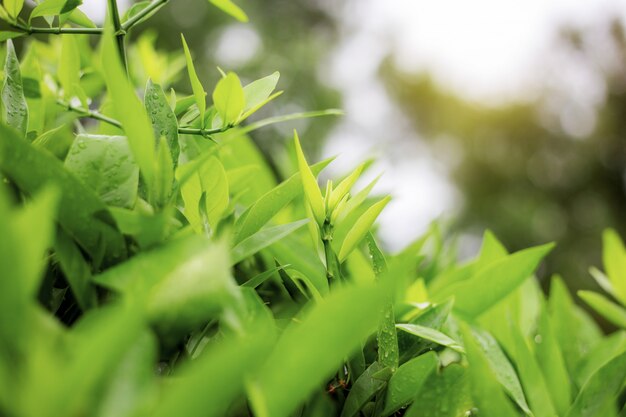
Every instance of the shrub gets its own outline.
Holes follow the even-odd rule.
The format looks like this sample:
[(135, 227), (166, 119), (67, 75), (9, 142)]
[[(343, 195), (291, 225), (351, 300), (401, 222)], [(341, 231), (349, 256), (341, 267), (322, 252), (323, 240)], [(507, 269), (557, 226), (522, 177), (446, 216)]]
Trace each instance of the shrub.
[[(295, 118), (337, 114), (334, 110), (291, 115), (243, 124), (255, 111), (281, 94), (273, 92), (280, 76), (275, 73), (243, 86), (235, 72), (223, 73), (212, 92), (210, 107), (183, 36), (182, 43), (192, 95), (162, 90), (179, 74), (168, 71), (166, 63), (180, 58), (155, 51), (148, 41), (146, 54), (126, 52), (126, 33), (168, 3), (164, 0), (137, 3), (121, 18), (115, 0), (110, 0), (108, 18), (103, 28), (96, 27), (77, 7), (81, 1), (42, 0), (24, 21), (23, 1), (5, 0), (0, 17), (14, 29), (1, 32), (7, 46), (2, 92), (3, 122), (0, 126), (0, 168), (5, 180), (0, 191), (0, 412), (8, 416), (221, 416), (225, 415), (286, 416), (538, 416), (625, 416), (624, 393), (626, 378), (626, 333), (622, 330), (605, 336), (585, 312), (575, 305), (562, 281), (554, 277), (549, 298), (542, 294), (532, 274), (553, 245), (549, 244), (510, 254), (488, 231), (476, 259), (458, 265), (436, 226), (400, 253), (382, 252), (371, 229), (390, 197), (372, 197), (375, 181), (358, 191), (352, 190), (367, 164), (320, 190), (316, 177), (330, 159), (310, 166), (294, 133), (291, 174), (280, 182), (246, 134), (265, 125)], [(592, 274), (622, 307), (602, 295), (584, 292), (580, 296), (615, 325), (626, 328), (626, 252), (618, 236), (609, 231), (605, 236), (605, 275), (594, 269)], [(38, 33), (61, 36), (28, 42), (20, 62), (10, 39)], [(210, 1), (239, 20), (248, 19), (243, 11), (228, 0)], [(145, 81), (142, 104), (134, 88)], [(97, 50), (90, 48), (93, 35), (101, 39)]]

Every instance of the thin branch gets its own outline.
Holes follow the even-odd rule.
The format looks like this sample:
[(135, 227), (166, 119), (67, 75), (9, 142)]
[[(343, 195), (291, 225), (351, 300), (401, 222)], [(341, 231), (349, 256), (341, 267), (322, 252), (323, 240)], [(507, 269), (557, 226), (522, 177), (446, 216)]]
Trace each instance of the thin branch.
[(124, 67), (127, 71), (126, 49), (125, 46), (125, 37), (126, 33), (123, 29), (121, 25), (120, 16), (117, 3), (117, 0), (109, 0), (109, 10), (113, 24), (119, 52)]
[(65, 27), (35, 27), (23, 25), (19, 23), (15, 23), (10, 26), (29, 34), (52, 34), (56, 35), (63, 34), (78, 34), (99, 35), (103, 33), (102, 28), (87, 28)]
[(100, 113), (99, 112), (84, 108), (79, 106), (75, 106), (71, 104), (61, 100), (57, 100), (57, 104), (65, 108), (70, 111), (77, 113), (82, 117), (90, 118), (104, 122), (116, 127), (122, 128), (122, 124), (118, 121)]
[(152, 13), (157, 11), (161, 7), (168, 3), (169, 0), (153, 0), (151, 3), (135, 15), (130, 18), (123, 23), (121, 27), (124, 31), (128, 31), (130, 29), (138, 23), (145, 17)]
[[(96, 111), (84, 108), (80, 106), (76, 106), (62, 100), (57, 100), (57, 104), (68, 110), (76, 113), (83, 117), (90, 118), (101, 121), (116, 127), (122, 128), (121, 122)], [(214, 129), (203, 129), (182, 127), (178, 128), (178, 134), (184, 134), (195, 135), (207, 137), (211, 135), (224, 132), (232, 127), (227, 125), (226, 127)]]

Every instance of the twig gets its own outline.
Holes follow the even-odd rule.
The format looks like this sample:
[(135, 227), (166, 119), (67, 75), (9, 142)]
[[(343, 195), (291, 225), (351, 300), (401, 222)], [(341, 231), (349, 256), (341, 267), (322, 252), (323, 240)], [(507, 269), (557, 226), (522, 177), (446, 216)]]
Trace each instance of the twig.
[(151, 3), (135, 15), (130, 18), (123, 23), (121, 27), (124, 31), (128, 31), (145, 17), (158, 9), (168, 3), (169, 0), (153, 0)]

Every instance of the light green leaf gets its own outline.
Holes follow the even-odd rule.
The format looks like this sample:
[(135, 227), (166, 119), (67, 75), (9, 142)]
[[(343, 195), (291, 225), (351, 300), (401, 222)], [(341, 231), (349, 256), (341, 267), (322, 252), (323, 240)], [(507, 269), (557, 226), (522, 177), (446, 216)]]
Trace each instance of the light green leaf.
[(29, 21), (36, 17), (49, 16), (55, 16), (70, 12), (82, 4), (82, 0), (46, 0), (37, 5), (30, 14)]
[(23, 8), (24, 2), (24, 0), (3, 0), (4, 8), (8, 14), (12, 19), (16, 19), (19, 14)]
[(424, 384), (422, 389), (417, 392), (416, 397), (413, 403), (407, 410), (403, 417), (448, 417), (473, 416), (473, 403), (470, 396), (468, 371), (466, 367), (456, 363), (452, 363), (441, 370), (441, 372), (432, 372)]
[(63, 92), (64, 99), (69, 102), (75, 94), (74, 92), (75, 86), (80, 85), (80, 55), (75, 36), (66, 34), (61, 37), (62, 42), (61, 49), (61, 55), (58, 70), (58, 76)]
[(555, 245), (547, 244), (520, 251), (494, 262), (476, 272), (471, 278), (448, 285), (431, 294), (434, 300), (444, 300), (451, 296), (455, 296), (455, 310), (472, 317), (476, 317), (497, 303), (504, 297), (517, 288), (532, 274), (540, 262)]
[[(177, 169), (177, 177), (180, 184), (182, 181), (181, 194), (185, 204), (184, 214), (194, 229), (199, 232), (203, 231), (205, 220), (211, 228), (215, 228), (229, 204), (229, 197), (228, 180), (224, 168), (219, 160), (214, 157), (209, 157), (198, 170), (195, 161), (181, 166)], [(191, 171), (196, 171), (191, 177), (183, 182), (183, 178), (187, 177)]]
[(177, 167), (180, 150), (178, 132), (178, 125), (176, 117), (170, 107), (167, 99), (160, 85), (152, 82), (152, 80), (148, 80), (144, 97), (144, 104), (152, 123), (155, 137), (164, 137), (171, 154), (171, 159), (173, 163), (174, 170)]
[(453, 339), (440, 331), (427, 327), (414, 324), (397, 324), (395, 327), (415, 336), (422, 338), (442, 346), (448, 347), (461, 353), (465, 353), (463, 346)]
[[(417, 316), (411, 320), (410, 324), (420, 325), (418, 326), (427, 327), (436, 330), (440, 330), (447, 320), (451, 312), (453, 304), (451, 300), (448, 302), (428, 307)], [(433, 342), (425, 340), (420, 337), (417, 338), (405, 332), (397, 332), (398, 342), (401, 354), (400, 363), (405, 362), (415, 356), (417, 356), (425, 351), (430, 350), (437, 345)]]
[(267, 126), (271, 125), (295, 120), (329, 116), (339, 116), (344, 114), (343, 111), (336, 109), (329, 109), (317, 111), (301, 112), (278, 116), (271, 117), (254, 122), (239, 129), (237, 133), (243, 135)]
[(199, 357), (186, 363), (177, 374), (177, 377), (168, 384), (168, 389), (163, 391), (151, 415), (155, 417), (169, 417), (177, 415), (183, 415), (187, 417), (222, 417), (228, 414), (228, 409), (231, 404), (244, 390), (244, 382), (249, 375), (255, 372), (262, 362), (258, 359), (268, 357), (275, 342), (275, 335), (265, 326), (249, 326), (257, 331), (246, 332), (242, 337), (227, 337), (219, 343), (213, 344), (204, 350)]
[(365, 164), (363, 164), (358, 167), (347, 177), (332, 191), (329, 201), (329, 209), (330, 211), (334, 210), (337, 205), (351, 189), (362, 173), (365, 167)]
[[(235, 244), (250, 236), (259, 230), (290, 202), (302, 192), (301, 182), (301, 174), (298, 172), (290, 177), (274, 188), (263, 195), (238, 218), (235, 224), (235, 236), (234, 240)], [(333, 159), (329, 158), (316, 164), (311, 167), (311, 170), (315, 176), (324, 169)]]
[(120, 136), (107, 136), (83, 134), (76, 137), (65, 160), (65, 167), (74, 174), (88, 186), (108, 205), (130, 208), (134, 206), (137, 195), (139, 173), (138, 168), (133, 159), (127, 138)]
[(614, 358), (592, 375), (581, 389), (566, 417), (613, 417), (617, 415), (617, 398), (623, 386), (626, 379), (626, 352), (624, 352)]
[(385, 405), (382, 415), (387, 416), (393, 413), (402, 407), (408, 405), (416, 396), (429, 377), (436, 369), (439, 363), (438, 357), (436, 353), (431, 351), (410, 360), (398, 368), (389, 381), (386, 394)]
[(533, 414), (537, 417), (555, 417), (557, 413), (550, 395), (550, 390), (538, 364), (533, 355), (519, 327), (512, 325), (509, 328), (512, 338), (515, 352), (511, 352), (514, 356), (517, 371)]
[(551, 324), (545, 303), (546, 302), (542, 302), (542, 306), (538, 320), (537, 327), (537, 333), (535, 337), (535, 354), (538, 365), (542, 371), (549, 391), (556, 410), (559, 415), (564, 415), (569, 407), (572, 397), (572, 387), (562, 352)]
[(4, 122), (18, 131), (25, 137), (28, 124), (28, 119), (29, 115), (23, 87), (19, 64), (12, 41), (9, 39), (7, 42), (7, 52), (4, 70), (5, 77), (2, 92), (2, 99), (4, 111), (3, 116)]
[(158, 208), (164, 208), (168, 203), (173, 191), (174, 179), (174, 174), (173, 163), (169, 147), (165, 137), (159, 137), (157, 148), (157, 157), (154, 182), (153, 186), (151, 187), (152, 191), (151, 201), (154, 206)]
[(356, 247), (363, 239), (369, 231), (379, 215), (392, 197), (387, 196), (370, 207), (357, 219), (346, 235), (341, 245), (338, 256), (340, 262), (342, 262)]
[(518, 414), (507, 398), (500, 384), (496, 378), (489, 364), (488, 359), (483, 351), (476, 342), (471, 331), (467, 325), (463, 324), (461, 328), (469, 365), (468, 371), (469, 375), (471, 395), (481, 414), (486, 416), (511, 417), (517, 417)]
[(241, 22), (248, 22), (248, 17), (244, 11), (238, 6), (230, 0), (209, 0), (209, 2), (220, 9), (227, 14), (233, 17)]
[(489, 333), (485, 331), (477, 329), (473, 329), (473, 336), (481, 348), (487, 360), (492, 372), (500, 383), (506, 392), (524, 412), (528, 415), (532, 414), (530, 410), (519, 379), (515, 369), (495, 338)]
[(292, 414), (298, 405), (312, 394), (319, 387), (319, 382), (331, 376), (336, 371), (347, 356), (359, 348), (364, 339), (376, 329), (380, 310), (387, 299), (386, 289), (380, 286), (362, 287), (347, 286), (336, 290), (321, 302), (315, 305), (304, 315), (290, 325), (283, 333), (272, 352), (252, 380), (249, 388), (250, 398), (255, 415), (261, 417), (285, 417)]
[(181, 33), (181, 37), (184, 49), (187, 65), (188, 74), (192, 88), (194, 98), (200, 114), (201, 128), (204, 129), (205, 125), (206, 99), (205, 100), (206, 93), (197, 75), (189, 49), (184, 36)]
[(564, 359), (570, 375), (575, 375), (575, 371), (579, 363), (595, 345), (599, 342), (603, 333), (597, 325), (579, 306), (575, 305), (565, 285), (560, 277), (554, 276), (551, 281), (549, 302), (550, 322), (554, 333), (562, 350)]
[(142, 176), (148, 188), (148, 195), (153, 194), (150, 187), (154, 184), (156, 161), (156, 143), (151, 124), (144, 107), (135, 93), (122, 65), (111, 26), (107, 26), (103, 35), (102, 50), (103, 69), (108, 91), (111, 96), (116, 117), (122, 124), (135, 160), (139, 167)]
[(295, 222), (277, 226), (270, 227), (262, 229), (234, 246), (231, 252), (232, 260), (233, 265), (243, 260), (276, 242), (308, 223), (309, 219), (303, 219)]
[(5, 31), (0, 31), (0, 42), (4, 42), (8, 40), (18, 38), (26, 35), (26, 33), (25, 32)]
[(294, 139), (299, 171), (302, 179), (304, 193), (313, 213), (315, 220), (319, 226), (323, 225), (326, 216), (324, 206), (324, 201), (316, 179), (306, 159), (302, 150), (297, 132), (294, 129)]
[[(615, 357), (626, 351), (626, 331), (617, 331), (600, 340), (587, 354), (578, 364), (576, 370), (574, 377), (575, 383), (580, 387), (584, 386), (591, 376)], [(568, 409), (570, 404), (568, 402)]]
[(237, 287), (230, 274), (228, 250), (224, 242), (214, 243), (200, 235), (191, 235), (168, 243), (149, 251), (145, 251), (126, 262), (109, 269), (93, 278), (96, 283), (121, 293), (130, 300), (144, 306), (149, 320), (163, 333), (188, 330), (205, 322), (220, 312), (223, 307), (235, 302), (237, 294)]
[(377, 362), (374, 362), (358, 378), (351, 387), (343, 407), (340, 417), (354, 417), (369, 402), (373, 399), (376, 394), (385, 386), (386, 381), (374, 377), (376, 374), (385, 368)]
[(54, 246), (55, 252), (55, 257), (59, 263), (60, 267), (70, 286), (72, 292), (82, 310), (86, 310), (96, 305), (96, 293), (91, 281), (91, 271), (89, 263), (85, 260), (79, 248), (67, 234), (61, 230), (58, 229)]
[(610, 280), (616, 297), (620, 300), (623, 305), (626, 305), (626, 249), (618, 234), (614, 230), (608, 229), (603, 233), (603, 261), (606, 273)]
[(96, 28), (97, 26), (87, 15), (80, 10), (81, 9), (76, 8), (70, 12), (67, 18), (70, 22), (74, 23), (79, 26), (87, 28)]
[(244, 91), (238, 76), (233, 72), (229, 72), (227, 75), (219, 80), (213, 92), (212, 97), (214, 105), (224, 125), (232, 125), (237, 123), (240, 116), (245, 107), (245, 102)]
[(626, 329), (626, 309), (613, 302), (603, 295), (590, 291), (578, 291), (578, 296), (596, 311), (612, 323), (622, 328)]

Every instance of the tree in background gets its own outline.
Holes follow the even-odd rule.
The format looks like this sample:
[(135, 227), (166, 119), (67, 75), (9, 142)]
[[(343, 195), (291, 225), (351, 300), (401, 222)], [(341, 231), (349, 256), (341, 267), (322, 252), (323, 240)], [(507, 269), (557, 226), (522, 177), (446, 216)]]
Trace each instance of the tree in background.
[[(550, 240), (558, 241), (560, 249), (548, 258), (547, 271), (561, 271), (576, 288), (588, 282), (587, 266), (599, 264), (599, 237), (602, 229), (611, 226), (622, 232), (626, 232), (626, 217), (622, 214), (626, 203), (625, 186), (626, 156), (624, 152), (626, 131), (626, 39), (622, 25), (615, 21), (607, 23), (603, 29), (609, 33), (610, 44), (599, 48), (592, 32), (568, 29), (562, 31), (558, 43), (563, 50), (575, 58), (576, 63), (602, 76), (606, 92), (603, 100), (591, 115), (577, 113), (576, 104), (555, 99), (555, 94), (548, 89), (531, 102), (488, 107), (464, 100), (436, 85), (428, 75), (402, 73), (388, 60), (382, 69), (388, 87), (420, 135), (429, 142), (441, 158), (450, 162), (450, 176), (463, 195), (464, 199), (455, 228), (468, 234), (484, 228), (491, 228), (512, 250)], [(599, 56), (598, 50), (604, 51), (605, 56)]]

